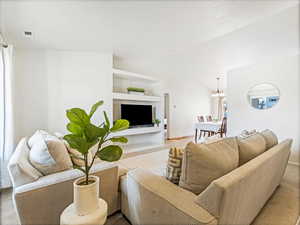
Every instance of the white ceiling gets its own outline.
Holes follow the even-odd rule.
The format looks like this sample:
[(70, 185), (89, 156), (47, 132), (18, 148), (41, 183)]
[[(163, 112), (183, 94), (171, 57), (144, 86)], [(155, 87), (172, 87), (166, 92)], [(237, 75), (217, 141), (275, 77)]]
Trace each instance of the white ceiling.
[[(223, 0), (165, 1), (121, 1), (55, 0), (13, 0), (0, 0), (0, 28), (6, 40), (17, 48), (33, 48), (96, 51), (102, 51), (114, 53), (115, 57), (115, 64), (121, 68), (156, 76), (182, 77), (200, 82), (210, 88), (215, 88), (217, 75), (222, 77), (221, 86), (226, 87), (226, 72), (232, 68), (248, 64), (262, 57), (293, 53), (296, 48), (299, 52), (299, 17), (299, 0)], [(29, 39), (23, 35), (24, 30), (33, 32), (33, 37)]]
[[(167, 1), (127, 1), (123, 2), (115, 1), (33, 1), (19, 1), (1, 0), (1, 29), (7, 41), (17, 47), (28, 48), (42, 48), (76, 50), (109, 51), (120, 57), (140, 57), (146, 55), (159, 56), (168, 55), (179, 50), (187, 50), (198, 44), (228, 33), (268, 16), (295, 5), (298, 1), (261, 0), (225, 1)], [(23, 36), (24, 30), (33, 32), (33, 37), (29, 39)]]
[(168, 78), (168, 84), (181, 78), (180, 82), (184, 85), (186, 80), (192, 80), (210, 88), (216, 89), (216, 77), (221, 77), (221, 88), (227, 87), (226, 78), (227, 72), (235, 68), (243, 67), (251, 64), (260, 63), (271, 58), (275, 58), (280, 57), (298, 54), (300, 53), (299, 24), (299, 6), (295, 6), (284, 10), (271, 16), (265, 17), (251, 24), (205, 42), (189, 45), (189, 49), (178, 49), (167, 57), (139, 57), (141, 58), (124, 57), (126, 58), (116, 57), (115, 62), (118, 67), (147, 74), (156, 75), (159, 79), (162, 75), (164, 79)]

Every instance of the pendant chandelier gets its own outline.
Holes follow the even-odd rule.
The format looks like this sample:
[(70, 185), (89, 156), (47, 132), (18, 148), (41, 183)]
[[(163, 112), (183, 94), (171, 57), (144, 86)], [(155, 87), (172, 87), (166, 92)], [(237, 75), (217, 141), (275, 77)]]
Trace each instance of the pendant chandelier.
[(219, 87), (220, 77), (215, 78), (217, 79), (217, 87), (216, 92), (215, 90), (212, 94), (212, 97), (224, 97), (225, 95), (223, 91), (222, 90), (221, 91)]

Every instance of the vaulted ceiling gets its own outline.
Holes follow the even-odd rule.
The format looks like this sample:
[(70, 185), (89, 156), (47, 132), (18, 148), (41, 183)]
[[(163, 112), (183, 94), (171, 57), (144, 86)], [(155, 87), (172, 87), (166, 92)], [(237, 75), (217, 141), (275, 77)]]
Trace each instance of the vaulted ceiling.
[[(17, 47), (92, 50), (110, 51), (125, 57), (126, 55), (157, 54), (175, 51), (179, 48), (187, 49), (196, 43), (200, 43), (233, 31), (268, 15), (276, 13), (297, 3), (296, 1), (252, 1), (192, 1), (188, 2), (172, 1), (126, 1), (120, 2), (114, 1), (17, 1), (2, 1), (1, 19), (2, 31), (7, 40)], [(28, 39), (23, 35), (23, 31), (30, 31), (34, 34), (32, 39)]]
[[(117, 57), (132, 61), (143, 58), (159, 58), (184, 55), (195, 54), (195, 46), (199, 46), (213, 39), (224, 36), (258, 21), (299, 4), (297, 0), (271, 0), (219, 1), (215, 0), (199, 1), (94, 1), (65, 0), (61, 1), (56, 0), (52, 1), (1, 0), (0, 19), (1, 31), (8, 42), (12, 44), (17, 48), (30, 48), (103, 51), (114, 53)], [(24, 37), (24, 31), (32, 31), (32, 38)]]

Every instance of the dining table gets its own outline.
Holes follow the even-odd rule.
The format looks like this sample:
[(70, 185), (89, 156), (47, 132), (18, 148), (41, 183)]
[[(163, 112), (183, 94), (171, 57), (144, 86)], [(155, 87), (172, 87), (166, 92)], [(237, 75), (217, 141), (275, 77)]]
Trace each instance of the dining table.
[(220, 130), (222, 123), (222, 121), (208, 121), (204, 122), (199, 122), (195, 123), (194, 127), (195, 131), (195, 143), (197, 143), (198, 129), (201, 133), (201, 131), (205, 131), (209, 133), (216, 133)]

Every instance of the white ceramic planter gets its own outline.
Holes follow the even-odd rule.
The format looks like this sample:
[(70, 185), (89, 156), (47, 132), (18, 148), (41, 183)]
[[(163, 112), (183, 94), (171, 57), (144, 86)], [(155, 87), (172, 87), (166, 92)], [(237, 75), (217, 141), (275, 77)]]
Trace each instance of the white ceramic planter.
[(79, 216), (84, 216), (89, 214), (93, 212), (99, 208), (99, 177), (95, 176), (89, 176), (89, 180), (93, 180), (94, 182), (88, 185), (80, 185), (78, 184), (85, 180), (85, 178), (84, 177), (76, 179), (73, 184), (74, 188), (74, 202), (76, 214)]

